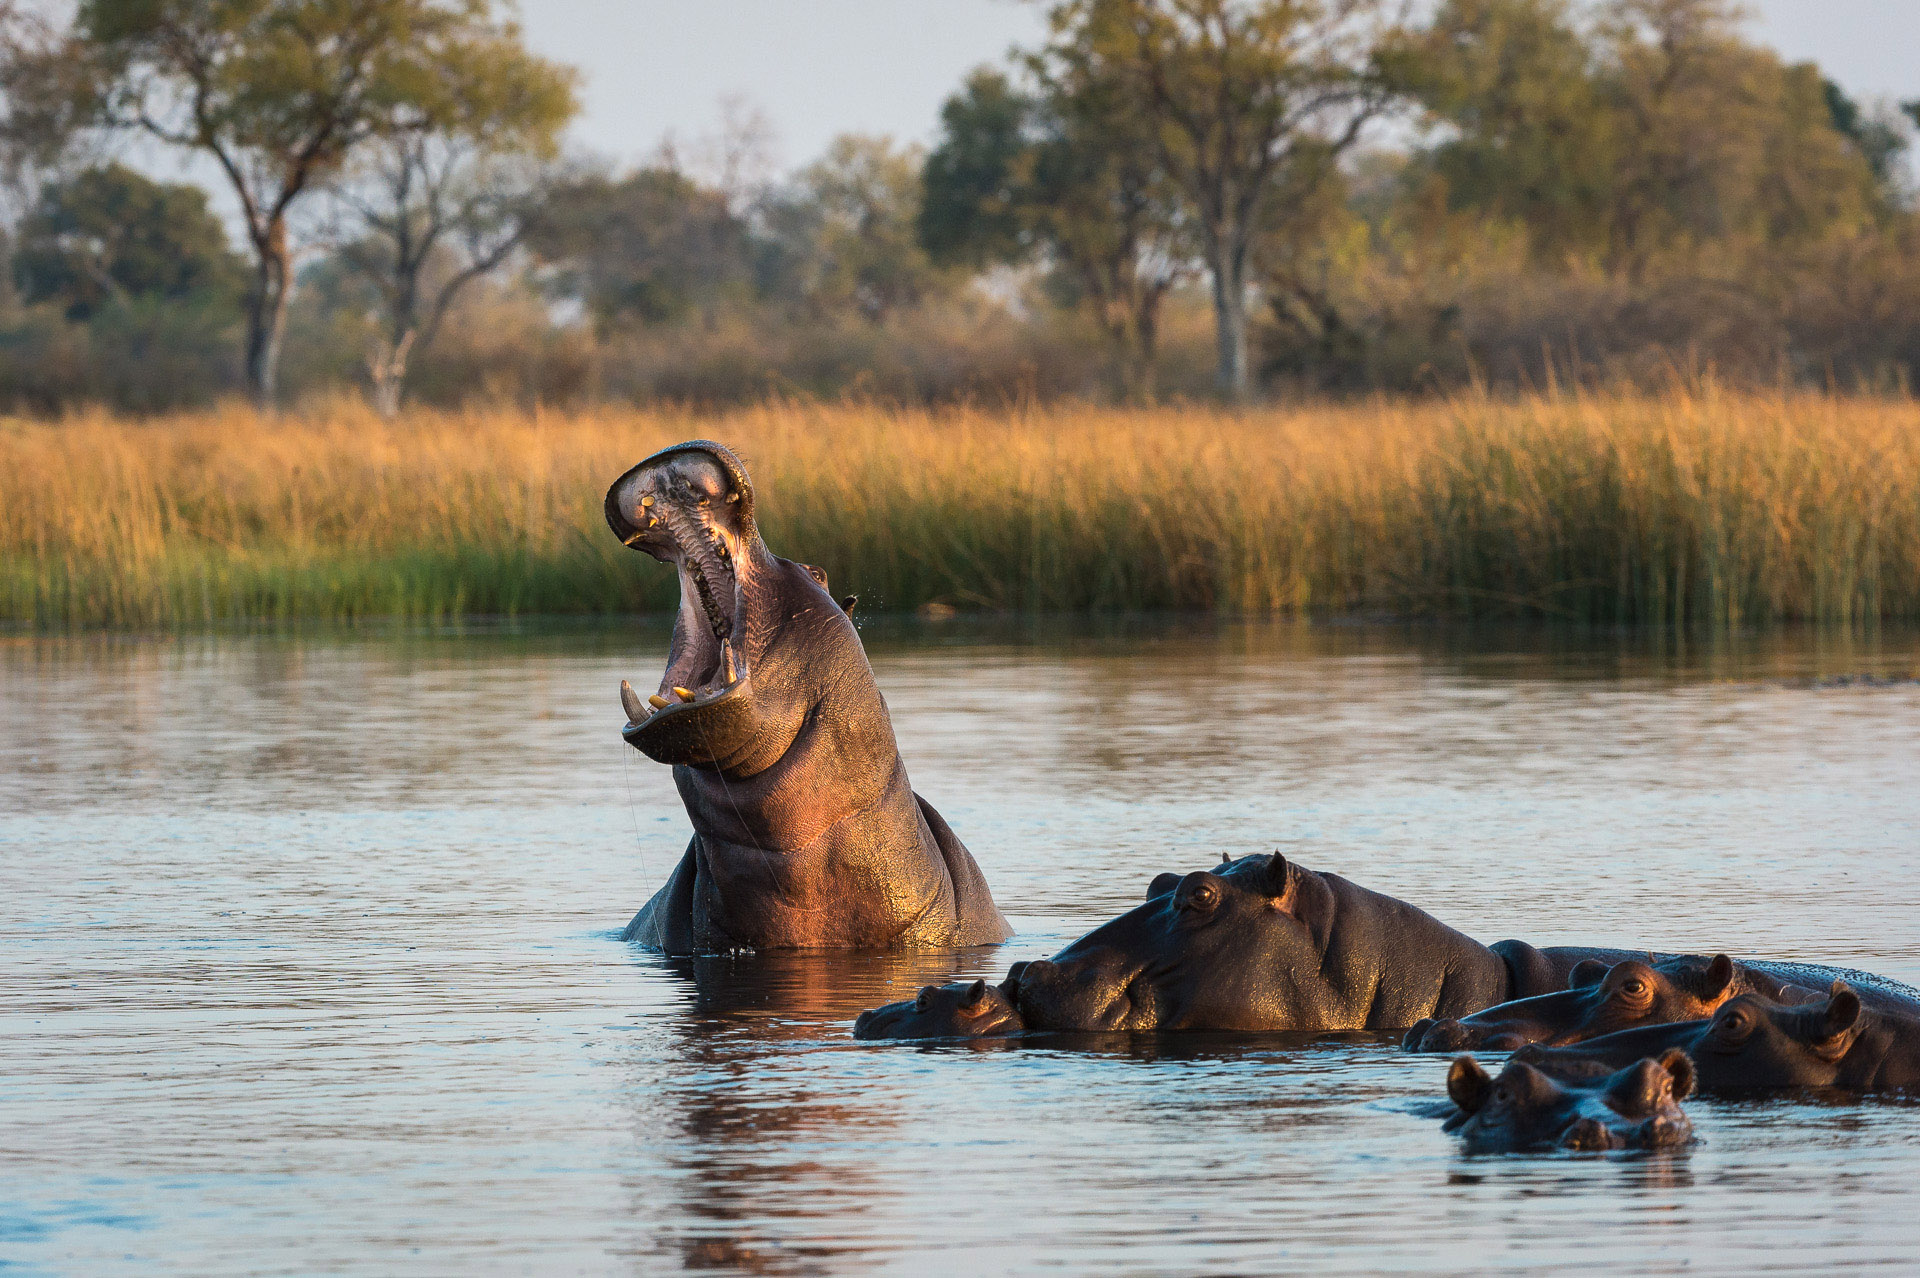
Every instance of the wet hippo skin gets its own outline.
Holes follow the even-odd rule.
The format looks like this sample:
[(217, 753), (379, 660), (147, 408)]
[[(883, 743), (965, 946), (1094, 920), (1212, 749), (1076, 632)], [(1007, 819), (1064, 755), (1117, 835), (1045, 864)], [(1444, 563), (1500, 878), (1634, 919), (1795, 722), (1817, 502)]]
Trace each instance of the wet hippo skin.
[(860, 1013), (853, 1026), (854, 1039), (916, 1039), (1005, 1037), (1020, 1034), (1026, 1027), (1016, 1007), (1002, 989), (979, 980), (923, 987), (915, 998)]
[(1728, 999), (1749, 992), (1779, 1000), (1787, 986), (1722, 954), (1710, 957), (1682, 956), (1651, 964), (1635, 959), (1608, 966), (1595, 959), (1582, 962), (1571, 972), (1568, 989), (1505, 1002), (1458, 1019), (1422, 1019), (1409, 1031), (1404, 1044), (1409, 1051), (1442, 1052), (1477, 1049), (1510, 1051), (1530, 1043), (1565, 1045), (1642, 1024), (1663, 1024), (1705, 1018)]
[[(1172, 1031), (1309, 1031), (1405, 1030), (1421, 1021), (1456, 1020), (1510, 1000), (1564, 992), (1577, 971), (1586, 978), (1624, 963), (1649, 959), (1679, 973), (1676, 957), (1588, 947), (1539, 948), (1513, 939), (1486, 947), (1407, 903), (1361, 887), (1337, 875), (1312, 872), (1275, 853), (1226, 862), (1211, 871), (1158, 875), (1149, 886), (1145, 902), (1075, 941), (1049, 959), (1015, 964), (999, 989), (1029, 1031), (1128, 1033)], [(1756, 988), (1786, 989), (1789, 982), (1832, 981), (1839, 969), (1772, 963), (1734, 964)], [(1887, 981), (1874, 997), (1898, 1003), (1913, 993)], [(1702, 981), (1719, 979), (1706, 959)]]
[(697, 440), (658, 452), (614, 481), (604, 504), (609, 525), (623, 543), (677, 567), (681, 596), (666, 668), (647, 699), (623, 682), (624, 739), (652, 759), (670, 765), (694, 836), (670, 879), (630, 922), (625, 938), (673, 954), (717, 953), (743, 949), (941, 947), (995, 943), (1011, 933), (973, 859), (935, 810), (913, 792), (896, 746), (888, 712), (847, 611), (827, 592), (824, 573), (771, 554), (756, 531), (752, 483), (739, 459), (718, 443)]
[(1828, 1088), (1859, 1092), (1909, 1090), (1920, 1087), (1920, 1014), (1890, 1010), (1884, 1001), (1871, 1006), (1851, 984), (1837, 980), (1824, 997), (1791, 1005), (1748, 994), (1726, 1001), (1709, 1019), (1624, 1030), (1566, 1047), (1528, 1046), (1514, 1057), (1559, 1078), (1589, 1078), (1618, 1067), (1620, 1061), (1653, 1052), (1681, 1049), (1694, 1060), (1700, 1092), (1733, 1094), (1803, 1087)]
[(1684, 1053), (1670, 1050), (1656, 1058), (1644, 1058), (1611, 1074), (1584, 1080), (1557, 1079), (1521, 1061), (1510, 1061), (1497, 1077), (1490, 1077), (1469, 1055), (1456, 1058), (1448, 1072), (1448, 1093), (1457, 1108), (1444, 1127), (1458, 1135), (1469, 1153), (1520, 1152), (1555, 1148), (1586, 1151), (1667, 1148), (1691, 1142), (1692, 1126), (1678, 1104), (1694, 1089), (1693, 1065)]

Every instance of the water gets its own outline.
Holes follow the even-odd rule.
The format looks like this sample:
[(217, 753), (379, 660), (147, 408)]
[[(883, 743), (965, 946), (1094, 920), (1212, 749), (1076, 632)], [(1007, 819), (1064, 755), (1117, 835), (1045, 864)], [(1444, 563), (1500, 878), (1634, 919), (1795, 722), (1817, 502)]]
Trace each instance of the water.
[(1446, 632), (1144, 625), (1091, 632), (953, 627), (868, 633), (913, 779), (974, 850), (1019, 934), (999, 950), (908, 956), (666, 961), (613, 937), (681, 852), (687, 827), (665, 772), (619, 742), (618, 679), (652, 682), (662, 657), (658, 632), (0, 641), (0, 1269), (21, 1273), (932, 1272), (1540, 1271), (1558, 1267), (1703, 1273), (1909, 1267), (1920, 1238), (1920, 1104), (1689, 1103), (1701, 1143), (1656, 1157), (1465, 1157), (1421, 1109), (1443, 1094), (1444, 1059), (1405, 1056), (1384, 1038), (1144, 1041), (1087, 1050), (852, 1043), (854, 1013), (953, 973), (996, 975), (1132, 905), (1154, 873), (1268, 848), (1412, 900), (1481, 939), (1606, 942), (1842, 962), (1920, 980), (1920, 684), (1818, 686), (1817, 677), (1920, 671), (1920, 641), (1787, 638), (1676, 652), (1659, 644)]

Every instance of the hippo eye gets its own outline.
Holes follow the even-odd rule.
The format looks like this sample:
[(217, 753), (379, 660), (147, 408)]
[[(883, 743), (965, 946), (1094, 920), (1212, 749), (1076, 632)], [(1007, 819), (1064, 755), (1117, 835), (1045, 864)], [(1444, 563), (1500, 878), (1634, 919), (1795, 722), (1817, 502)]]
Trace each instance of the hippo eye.
[(1645, 981), (1639, 978), (1633, 978), (1623, 983), (1621, 990), (1630, 997), (1638, 998), (1644, 996), (1648, 991), (1648, 987)]
[(1497, 1104), (1505, 1104), (1511, 1101), (1511, 1091), (1504, 1085), (1493, 1088), (1492, 1099)]
[(1219, 899), (1219, 890), (1210, 884), (1201, 884), (1189, 893), (1182, 904), (1184, 908), (1199, 910), (1210, 910), (1217, 906)]

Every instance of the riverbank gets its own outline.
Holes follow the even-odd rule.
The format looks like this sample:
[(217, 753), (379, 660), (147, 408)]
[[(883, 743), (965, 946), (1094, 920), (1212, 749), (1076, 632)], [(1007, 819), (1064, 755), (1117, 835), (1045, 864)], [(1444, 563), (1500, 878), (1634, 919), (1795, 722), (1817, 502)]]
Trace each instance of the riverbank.
[(652, 449), (688, 437), (720, 438), (749, 460), (769, 545), (827, 569), (836, 588), (882, 610), (1125, 611), (1184, 609), (1263, 615), (1373, 614), (1728, 627), (1920, 618), (1920, 406), (1906, 400), (1707, 391), (1651, 397), (1595, 394), (1365, 403), (1227, 413), (1197, 406), (1126, 412), (1081, 406), (944, 412), (783, 403), (712, 415), (659, 411), (414, 413), (391, 425), (345, 401), (271, 418), (238, 408), (137, 422), (100, 415), (0, 425), (0, 623), (41, 628), (185, 628), (236, 621), (607, 614), (671, 608), (673, 577), (613, 541), (599, 509), (607, 482)]

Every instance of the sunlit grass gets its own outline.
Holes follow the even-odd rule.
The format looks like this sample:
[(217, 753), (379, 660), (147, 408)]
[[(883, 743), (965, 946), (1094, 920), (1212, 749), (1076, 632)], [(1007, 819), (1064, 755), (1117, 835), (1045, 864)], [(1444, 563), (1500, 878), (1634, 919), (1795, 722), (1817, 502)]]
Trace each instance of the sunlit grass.
[(1650, 397), (1593, 395), (1322, 406), (1233, 415), (1197, 407), (1128, 412), (1082, 407), (936, 412), (782, 403), (714, 416), (612, 409), (563, 416), (507, 410), (417, 414), (390, 426), (347, 401), (271, 420), (237, 408), (139, 423), (97, 416), (0, 426), (0, 621), (44, 627), (169, 627), (233, 621), (625, 612), (671, 606), (672, 575), (613, 541), (600, 507), (609, 480), (654, 448), (688, 437), (715, 437), (737, 448), (753, 468), (763, 532), (775, 551), (818, 564), (871, 607), (1042, 610), (1215, 609), (1250, 613), (1520, 616), (1717, 626), (1920, 617), (1920, 406), (1900, 400), (1705, 391)]

